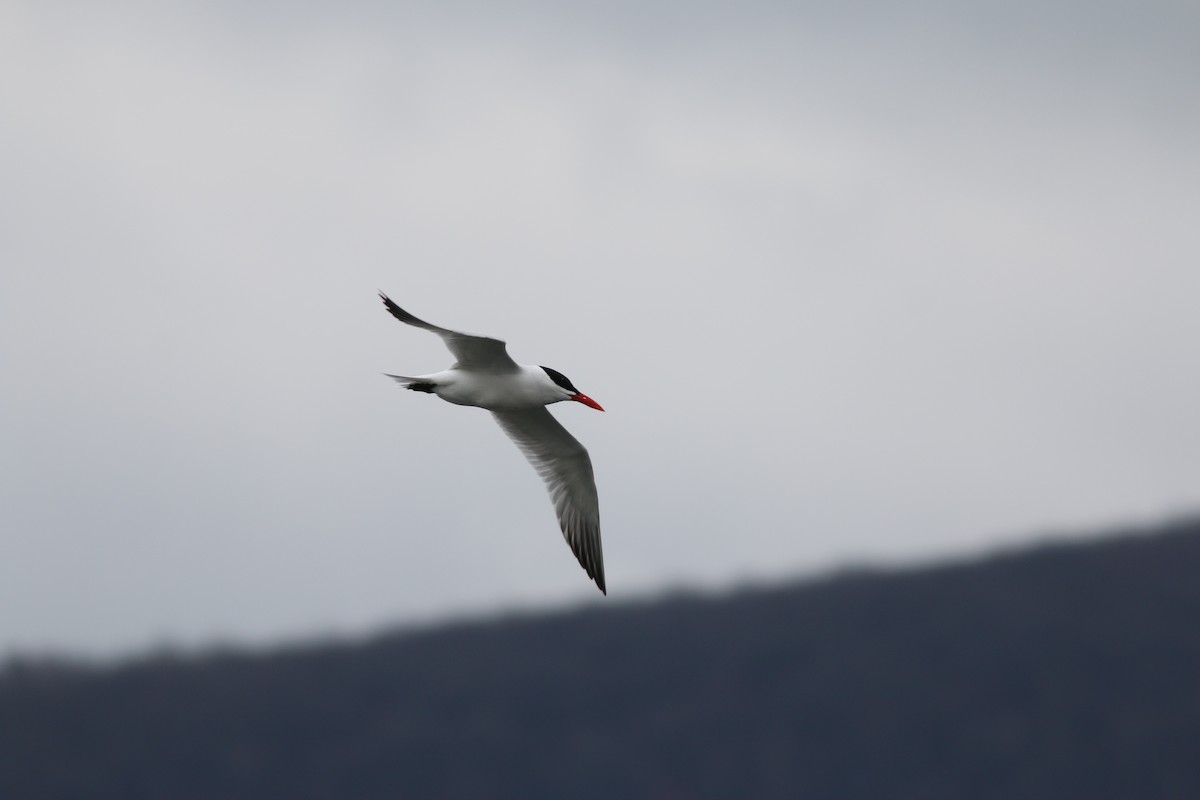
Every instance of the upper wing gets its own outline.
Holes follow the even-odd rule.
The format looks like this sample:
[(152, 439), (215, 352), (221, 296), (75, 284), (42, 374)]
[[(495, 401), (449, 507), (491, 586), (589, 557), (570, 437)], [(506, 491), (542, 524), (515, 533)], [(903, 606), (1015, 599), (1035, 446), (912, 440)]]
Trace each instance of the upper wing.
[(606, 595), (600, 532), (598, 499), (591, 460), (585, 448), (542, 406), (531, 409), (492, 412), (501, 427), (518, 446), (543, 479), (550, 494), (564, 536), (581, 565)]
[(400, 308), (381, 291), (380, 296), (387, 310), (400, 321), (432, 332), (440, 336), (457, 361), (457, 366), (492, 372), (508, 372), (517, 370), (518, 366), (507, 353), (505, 342), (493, 338), (467, 334), (442, 328), (423, 321)]

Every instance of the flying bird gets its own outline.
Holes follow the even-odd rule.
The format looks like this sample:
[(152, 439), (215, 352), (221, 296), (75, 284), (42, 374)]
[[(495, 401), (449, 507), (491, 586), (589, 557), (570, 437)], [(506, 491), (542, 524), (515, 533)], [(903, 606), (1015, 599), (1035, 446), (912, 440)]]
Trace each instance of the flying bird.
[(564, 537), (586, 573), (606, 595), (599, 518), (599, 506), (592, 465), (586, 449), (552, 416), (545, 406), (562, 401), (574, 401), (604, 412), (600, 404), (578, 390), (565, 375), (548, 367), (517, 364), (507, 353), (505, 341), (463, 333), (431, 325), (400, 308), (384, 292), (379, 293), (386, 308), (398, 321), (438, 334), (457, 361), (449, 369), (425, 375), (409, 376), (386, 374), (407, 389), (434, 394), (446, 401), (459, 405), (482, 407), (490, 411), (505, 433), (512, 439), (546, 484)]

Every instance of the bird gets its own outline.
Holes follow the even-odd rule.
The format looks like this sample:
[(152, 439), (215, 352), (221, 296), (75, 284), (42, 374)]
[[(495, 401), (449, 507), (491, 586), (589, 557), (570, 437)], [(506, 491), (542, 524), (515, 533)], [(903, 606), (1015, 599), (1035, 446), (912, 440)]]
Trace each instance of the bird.
[(452, 404), (488, 409), (503, 431), (509, 436), (546, 484), (563, 536), (581, 566), (603, 594), (607, 596), (601, 539), (598, 498), (591, 459), (586, 449), (545, 407), (561, 401), (573, 401), (603, 412), (600, 404), (579, 390), (563, 373), (548, 367), (517, 364), (508, 354), (505, 341), (443, 328), (419, 319), (398, 306), (382, 291), (378, 292), (387, 311), (400, 322), (437, 334), (457, 361), (444, 371), (414, 377), (383, 373), (408, 390), (433, 394)]

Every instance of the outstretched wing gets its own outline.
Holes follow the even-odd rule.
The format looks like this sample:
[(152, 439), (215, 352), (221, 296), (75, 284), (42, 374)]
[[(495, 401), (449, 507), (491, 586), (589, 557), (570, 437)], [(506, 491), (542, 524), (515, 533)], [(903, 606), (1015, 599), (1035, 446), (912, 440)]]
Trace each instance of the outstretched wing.
[(505, 342), (497, 339), (458, 332), (436, 326), (419, 319), (399, 307), (381, 291), (380, 296), (386, 308), (395, 318), (407, 324), (430, 331), (440, 336), (457, 361), (456, 366), (483, 371), (499, 373), (518, 371), (518, 366), (507, 353)]
[(591, 460), (585, 448), (542, 406), (531, 409), (492, 412), (499, 424), (520, 449), (544, 481), (551, 497), (563, 535), (581, 565), (606, 595), (599, 517), (599, 506)]

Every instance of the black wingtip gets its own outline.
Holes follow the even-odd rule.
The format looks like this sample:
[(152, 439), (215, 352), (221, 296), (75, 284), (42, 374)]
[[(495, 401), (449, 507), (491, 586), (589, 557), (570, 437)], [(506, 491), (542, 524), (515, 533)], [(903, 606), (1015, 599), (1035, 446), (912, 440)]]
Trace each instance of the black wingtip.
[(394, 303), (381, 289), (378, 293), (387, 311), (398, 320), (407, 324), (421, 323)]

